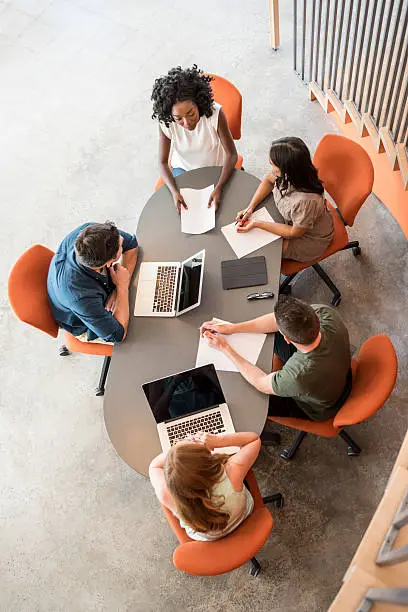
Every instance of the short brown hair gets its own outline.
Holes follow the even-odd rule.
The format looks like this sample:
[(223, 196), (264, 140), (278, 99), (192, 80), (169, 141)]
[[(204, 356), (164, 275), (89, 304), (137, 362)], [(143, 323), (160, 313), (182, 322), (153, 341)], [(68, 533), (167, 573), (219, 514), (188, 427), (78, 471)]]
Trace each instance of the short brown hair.
[(113, 222), (107, 221), (108, 222), (89, 225), (82, 230), (75, 241), (75, 250), (78, 262), (86, 266), (93, 267), (101, 267), (107, 262), (115, 257), (118, 252), (120, 243), (120, 235), (119, 231)]
[(309, 345), (316, 339), (320, 330), (320, 323), (315, 311), (311, 306), (296, 298), (289, 296), (280, 296), (274, 308), (275, 317), (278, 328), (281, 333), (293, 342), (304, 345)]
[(222, 509), (224, 502), (223, 496), (212, 497), (212, 489), (222, 478), (224, 474), (223, 466), (228, 459), (228, 455), (213, 453), (203, 444), (193, 442), (173, 445), (167, 455), (164, 468), (166, 484), (175, 502), (179, 516), (190, 526), (195, 530), (204, 533), (215, 531), (221, 531), (227, 526), (230, 514)]

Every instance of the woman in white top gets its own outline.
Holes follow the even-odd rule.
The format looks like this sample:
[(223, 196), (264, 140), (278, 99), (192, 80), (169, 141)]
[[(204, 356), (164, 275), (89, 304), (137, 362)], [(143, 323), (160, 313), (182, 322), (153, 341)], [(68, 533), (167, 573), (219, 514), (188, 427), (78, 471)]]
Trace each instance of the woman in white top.
[[(181, 206), (188, 208), (178, 190), (174, 177), (185, 171), (206, 166), (223, 166), (219, 181), (209, 199), (209, 206), (213, 205), (217, 208), (221, 200), (223, 187), (230, 177), (237, 161), (237, 153), (222, 106), (214, 102), (210, 83), (212, 79), (195, 66), (184, 70), (179, 66), (171, 69), (166, 76), (156, 79), (151, 98), (153, 102), (153, 118), (159, 120), (159, 140), (160, 172), (163, 179), (170, 190), (179, 213)], [(169, 169), (170, 148), (172, 171)]]
[[(149, 469), (149, 476), (159, 501), (171, 511), (180, 521), (181, 525), (191, 539), (205, 541), (220, 539), (234, 530), (251, 514), (254, 506), (253, 498), (244, 483), (244, 478), (258, 456), (261, 442), (258, 434), (247, 432), (215, 435), (201, 433), (179, 442), (172, 447), (167, 454), (162, 453), (151, 462)], [(232, 456), (211, 451), (225, 446), (240, 446), (240, 450)]]

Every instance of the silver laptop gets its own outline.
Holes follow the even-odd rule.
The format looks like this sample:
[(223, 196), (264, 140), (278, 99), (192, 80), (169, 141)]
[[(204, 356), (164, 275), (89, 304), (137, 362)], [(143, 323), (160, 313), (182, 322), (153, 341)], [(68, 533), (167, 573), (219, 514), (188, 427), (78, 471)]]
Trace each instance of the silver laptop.
[(200, 305), (204, 271), (205, 249), (182, 262), (142, 262), (140, 269), (134, 313), (135, 316), (147, 316), (170, 317), (179, 316)]
[[(163, 451), (167, 452), (175, 443), (186, 438), (190, 434), (199, 432), (216, 433), (234, 433), (235, 431), (229, 410), (213, 364), (210, 364), (179, 373), (142, 385), (142, 387), (157, 424), (158, 433)], [(218, 448), (217, 452), (233, 453), (238, 451), (238, 447)]]

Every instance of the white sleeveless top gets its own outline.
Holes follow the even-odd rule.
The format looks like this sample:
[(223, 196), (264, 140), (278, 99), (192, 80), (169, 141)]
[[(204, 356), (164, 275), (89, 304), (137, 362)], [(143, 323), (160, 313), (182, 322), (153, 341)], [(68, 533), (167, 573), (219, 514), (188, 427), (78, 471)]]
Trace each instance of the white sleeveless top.
[(203, 533), (196, 531), (185, 523), (179, 518), (181, 527), (184, 528), (188, 536), (193, 540), (206, 541), (211, 541), (219, 539), (227, 535), (237, 528), (252, 512), (254, 507), (254, 502), (251, 494), (243, 483), (241, 492), (236, 492), (233, 488), (231, 483), (225, 471), (224, 476), (221, 480), (214, 488), (212, 493), (214, 497), (220, 495), (224, 497), (224, 503), (220, 509), (230, 512), (230, 517), (228, 523), (224, 530), (216, 532), (211, 532)]
[(201, 116), (194, 130), (190, 131), (184, 128), (173, 121), (168, 128), (161, 122), (159, 124), (162, 131), (171, 141), (171, 166), (174, 168), (181, 168), (187, 171), (201, 167), (208, 166), (223, 166), (226, 160), (226, 154), (218, 134), (218, 124), (219, 114), (221, 106), (215, 102), (213, 113), (210, 117)]

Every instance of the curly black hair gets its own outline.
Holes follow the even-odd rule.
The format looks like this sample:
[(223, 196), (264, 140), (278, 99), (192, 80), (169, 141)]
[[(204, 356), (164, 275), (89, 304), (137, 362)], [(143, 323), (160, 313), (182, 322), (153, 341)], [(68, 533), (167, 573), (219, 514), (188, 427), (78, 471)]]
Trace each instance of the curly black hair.
[(204, 115), (209, 118), (212, 114), (214, 100), (210, 83), (214, 79), (206, 74), (194, 64), (191, 68), (184, 69), (180, 66), (175, 67), (170, 70), (166, 76), (156, 79), (154, 85), (151, 97), (153, 104), (153, 113), (152, 118), (164, 123), (168, 128), (170, 123), (174, 121), (172, 114), (172, 108), (175, 103), (190, 100), (196, 104), (198, 108), (200, 117)]

